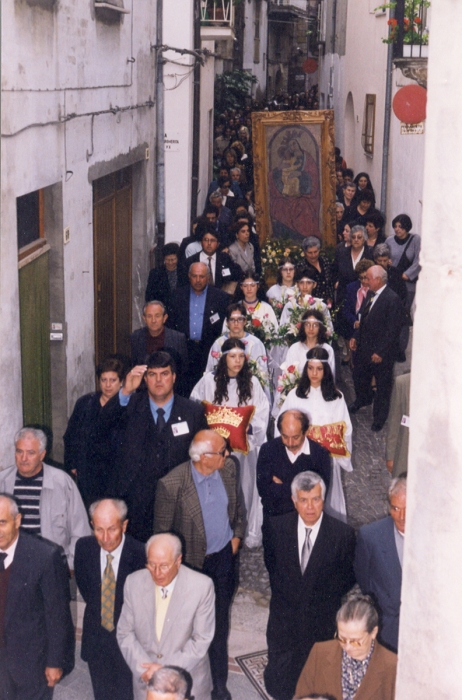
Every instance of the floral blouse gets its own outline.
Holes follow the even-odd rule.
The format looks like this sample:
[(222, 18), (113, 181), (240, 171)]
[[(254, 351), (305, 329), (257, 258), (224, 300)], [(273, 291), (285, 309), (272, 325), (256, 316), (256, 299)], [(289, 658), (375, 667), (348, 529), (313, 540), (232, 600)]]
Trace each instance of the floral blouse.
[(343, 650), (342, 653), (342, 700), (353, 700), (367, 671), (374, 648), (374, 642), (373, 640), (368, 656), (363, 660), (358, 660), (354, 659)]

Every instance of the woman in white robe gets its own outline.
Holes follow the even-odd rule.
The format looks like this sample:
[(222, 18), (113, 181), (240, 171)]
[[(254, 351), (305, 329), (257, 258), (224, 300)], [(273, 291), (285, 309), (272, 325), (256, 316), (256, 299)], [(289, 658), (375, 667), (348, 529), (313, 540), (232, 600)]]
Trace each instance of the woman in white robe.
[(280, 325), (290, 324), (291, 320), (292, 312), (297, 308), (315, 309), (321, 311), (324, 317), (328, 337), (332, 336), (334, 331), (330, 312), (326, 304), (319, 298), (312, 296), (317, 283), (310, 278), (310, 273), (304, 269), (300, 274), (300, 277), (297, 282), (297, 294), (288, 301), (284, 307), (280, 319)]
[(256, 467), (260, 446), (265, 442), (269, 416), (269, 402), (258, 380), (251, 374), (245, 354), (245, 346), (240, 339), (229, 339), (222, 345), (222, 355), (214, 372), (207, 372), (192, 390), (190, 399), (200, 401), (207, 401), (213, 404), (234, 407), (246, 405), (256, 406), (248, 434), (249, 451), (247, 455), (236, 452), (232, 454), (239, 460), (241, 482), (247, 513), (248, 522), (245, 543), (248, 547), (256, 547), (261, 545), (262, 507), (256, 484)]
[(319, 311), (315, 309), (313, 310), (308, 310), (303, 314), (299, 331), (299, 341), (289, 347), (285, 360), (288, 365), (297, 365), (298, 370), (301, 374), (306, 362), (306, 355), (309, 350), (316, 346), (321, 346), (328, 352), (328, 361), (335, 381), (335, 358), (333, 349), (327, 342), (327, 336), (325, 322), (323, 314)]
[(279, 262), (277, 278), (277, 283), (270, 287), (266, 295), (269, 300), (273, 300), (284, 305), (296, 294), (296, 289), (294, 280), (296, 267), (295, 260), (289, 256), (288, 256), (281, 259)]
[[(352, 425), (345, 399), (342, 394), (335, 386), (329, 364), (327, 351), (320, 347), (316, 347), (309, 351), (307, 360), (298, 386), (290, 391), (285, 401), (281, 407), (279, 413), (291, 409), (299, 409), (309, 417), (310, 425), (317, 426), (325, 426), (343, 421), (347, 426), (343, 437), (349, 456), (332, 456), (333, 468), (331, 487), (327, 495), (325, 504), (326, 512), (346, 522), (346, 506), (341, 479), (341, 468), (348, 472), (353, 470), (351, 461), (352, 439)], [(279, 435), (276, 426), (275, 435)]]

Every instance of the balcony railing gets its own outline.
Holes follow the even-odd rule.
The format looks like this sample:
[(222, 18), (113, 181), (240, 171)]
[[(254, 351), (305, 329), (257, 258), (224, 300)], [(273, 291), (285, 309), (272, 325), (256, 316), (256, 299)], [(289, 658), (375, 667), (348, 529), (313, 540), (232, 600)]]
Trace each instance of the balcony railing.
[(423, 58), (428, 56), (428, 52), (429, 30), (428, 25), (429, 16), (428, 9), (431, 3), (427, 0), (397, 0), (395, 8), (394, 18), (389, 20), (390, 28), (390, 37), (393, 41), (394, 49), (394, 58)]
[(234, 26), (234, 5), (233, 0), (201, 0), (201, 23), (204, 25), (215, 25)]

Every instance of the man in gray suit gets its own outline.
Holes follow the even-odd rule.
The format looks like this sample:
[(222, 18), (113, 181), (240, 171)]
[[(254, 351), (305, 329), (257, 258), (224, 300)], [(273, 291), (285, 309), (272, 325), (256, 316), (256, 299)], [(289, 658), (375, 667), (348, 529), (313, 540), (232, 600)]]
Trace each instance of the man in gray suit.
[(379, 641), (396, 653), (398, 645), (398, 638), (403, 556), (406, 507), (406, 489), (407, 475), (404, 473), (392, 480), (388, 494), (390, 516), (361, 527), (358, 533), (354, 567), (357, 581), (363, 593), (372, 595), (377, 602), (381, 615)]
[(166, 326), (168, 315), (166, 307), (160, 300), (149, 300), (143, 308), (143, 318), (145, 326), (134, 331), (130, 336), (131, 352), (132, 360), (135, 366), (146, 364), (147, 357), (154, 352), (165, 350), (174, 358), (177, 370), (177, 381), (176, 392), (183, 396), (188, 397), (183, 388), (183, 374), (188, 371), (188, 353), (185, 335)]
[(146, 700), (146, 685), (155, 672), (165, 665), (180, 666), (191, 674), (193, 681), (193, 693), (197, 700), (209, 700), (212, 686), (209, 660), (207, 652), (215, 631), (215, 597), (213, 583), (209, 578), (182, 565), (181, 541), (170, 532), (150, 537), (146, 545), (147, 569), (135, 572), (127, 577), (124, 589), (124, 602), (117, 627), (117, 639), (123, 655), (133, 675), (134, 700)]

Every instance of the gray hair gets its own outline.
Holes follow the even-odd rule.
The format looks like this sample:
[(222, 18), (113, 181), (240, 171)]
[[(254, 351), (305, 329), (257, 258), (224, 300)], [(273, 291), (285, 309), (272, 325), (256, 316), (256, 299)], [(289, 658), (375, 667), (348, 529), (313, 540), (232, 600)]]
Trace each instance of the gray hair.
[(146, 302), (143, 307), (143, 315), (145, 315), (146, 310), (149, 306), (153, 305), (157, 305), (161, 307), (163, 311), (164, 315), (166, 312), (166, 308), (164, 303), (158, 300), (153, 300)]
[(336, 208), (338, 208), (344, 210), (345, 207), (344, 207), (343, 203), (342, 203), (338, 201), (337, 200), (335, 204)]
[(222, 194), (220, 190), (221, 189), (218, 189), (214, 191), (209, 195), (209, 201), (211, 202), (212, 199), (220, 198), (221, 201), (223, 195)]
[(213, 436), (217, 435), (216, 431), (210, 430), (204, 430), (200, 433), (209, 433), (209, 437), (201, 439), (193, 439), (190, 445), (189, 450), (189, 456), (193, 462), (200, 462), (200, 457), (211, 449), (211, 440)]
[(380, 243), (375, 246), (373, 256), (375, 261), (378, 257), (384, 256), (386, 256), (389, 258), (391, 257), (391, 253), (389, 245), (386, 243)]
[(352, 621), (359, 622), (364, 621), (365, 630), (370, 634), (374, 628), (378, 626), (378, 614), (371, 597), (363, 594), (353, 589), (353, 591), (345, 596), (342, 602), (342, 605), (338, 611), (336, 617), (336, 622), (347, 622)]
[(94, 516), (95, 512), (101, 504), (106, 503), (111, 503), (117, 511), (119, 516), (120, 521), (122, 522), (126, 521), (128, 509), (126, 504), (123, 500), (119, 499), (111, 498), (106, 498), (104, 499), (100, 499), (92, 503), (89, 508), (89, 516), (91, 521)]
[(296, 500), (298, 491), (311, 491), (317, 484), (321, 484), (321, 491), (323, 500), (325, 500), (326, 488), (325, 482), (323, 480), (320, 475), (312, 471), (304, 471), (296, 475), (291, 484), (291, 495)]
[(321, 248), (321, 242), (319, 238), (315, 236), (308, 236), (302, 241), (301, 246), (304, 251), (305, 251), (309, 248), (316, 247), (319, 249)]
[(207, 265), (203, 262), (194, 262), (196, 263), (191, 263), (188, 269), (188, 276), (191, 275), (192, 267), (195, 265), (202, 265), (206, 270), (208, 278), (210, 278), (210, 271)]
[(391, 497), (398, 494), (402, 493), (406, 496), (407, 486), (407, 472), (403, 472), (397, 477), (393, 478), (390, 484), (388, 491), (388, 500), (390, 501)]
[(230, 174), (234, 172), (240, 173), (239, 174), (240, 176), (241, 172), (241, 169), (237, 167), (234, 167), (230, 169)]
[(354, 233), (360, 232), (362, 234), (364, 242), (367, 238), (367, 233), (365, 227), (357, 224), (350, 228), (350, 240)]
[(380, 278), (383, 283), (386, 284), (388, 280), (388, 275), (386, 270), (380, 266), (376, 265), (375, 265), (368, 270), (372, 271), (373, 278)]
[(180, 538), (174, 534), (169, 532), (156, 534), (151, 536), (146, 543), (145, 547), (146, 555), (148, 555), (149, 550), (152, 544), (162, 539), (164, 539), (170, 544), (172, 551), (174, 559), (177, 559), (182, 553), (182, 544)]
[(47, 443), (47, 438), (44, 432), (40, 429), (24, 427), (16, 433), (14, 440), (15, 446), (18, 441), (26, 438), (31, 437), (39, 442), (39, 451), (41, 452), (46, 451)]
[(14, 518), (20, 513), (18, 504), (16, 500), (11, 494), (4, 492), (0, 492), (0, 499), (3, 498), (7, 500), (9, 504), (10, 515)]
[(176, 700), (185, 700), (188, 690), (188, 682), (186, 678), (185, 673), (182, 669), (169, 666), (164, 666), (154, 673), (148, 683), (148, 690), (157, 692), (161, 694), (173, 694), (175, 699)]

